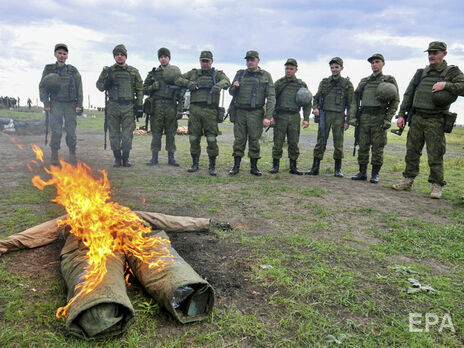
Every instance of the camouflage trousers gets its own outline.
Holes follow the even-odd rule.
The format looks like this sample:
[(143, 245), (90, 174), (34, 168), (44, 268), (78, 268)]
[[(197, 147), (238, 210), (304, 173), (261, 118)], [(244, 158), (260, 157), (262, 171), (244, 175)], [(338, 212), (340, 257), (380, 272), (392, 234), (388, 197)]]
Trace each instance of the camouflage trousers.
[(383, 166), (383, 156), (384, 148), (387, 143), (387, 130), (383, 129), (384, 119), (384, 114), (372, 114), (362, 113), (360, 122), (359, 137), (358, 164), (367, 165), (369, 162), (369, 153), (371, 150), (371, 165)]
[(279, 160), (282, 156), (283, 151), (282, 150), (285, 139), (287, 136), (288, 150), (288, 155), (289, 159), (293, 160), (297, 160), (300, 154), (298, 145), (299, 141), (300, 131), (300, 124), (301, 118), (299, 112), (282, 112), (277, 114), (275, 118), (276, 124), (274, 128), (274, 137), (273, 139), (274, 143), (272, 151), (272, 157)]
[(122, 104), (109, 100), (107, 113), (108, 117), (108, 125), (110, 145), (113, 151), (117, 151), (121, 150), (124, 152), (129, 152), (132, 147), (133, 133), (136, 127), (134, 113), (134, 108), (132, 103), (126, 104)]
[(325, 143), (323, 147), (323, 141), (322, 130), (319, 123), (317, 142), (313, 152), (313, 157), (322, 160), (323, 158), (324, 152), (329, 135), (330, 130), (332, 129), (333, 140), (334, 150), (333, 158), (336, 160), (342, 159), (344, 156), (343, 152), (344, 134), (344, 130), (345, 116), (343, 112), (325, 111)]
[(412, 118), (407, 138), (407, 148), (405, 160), (406, 166), (403, 177), (414, 178), (419, 174), (419, 166), (422, 150), (425, 143), (428, 157), (428, 164), (430, 168), (430, 172), (428, 180), (431, 183), (435, 183), (443, 186), (447, 183), (444, 180), (443, 157), (446, 151), (446, 141), (444, 133), (444, 126), (445, 120), (443, 117), (425, 118), (415, 113)]
[(210, 157), (218, 157), (219, 151), (216, 138), (218, 134), (218, 127), (217, 116), (218, 112), (216, 106), (200, 106), (193, 103), (190, 106), (190, 111), (188, 123), (188, 127), (191, 155), (199, 156), (201, 153), (201, 138), (204, 133), (207, 143), (207, 152)]
[(237, 108), (234, 124), (234, 133), (233, 156), (236, 157), (243, 157), (247, 141), (248, 139), (248, 154), (249, 158), (260, 158), (260, 145), (259, 141), (263, 131), (264, 108), (252, 109), (252, 110)]
[(60, 149), (63, 127), (63, 119), (64, 121), (64, 129), (66, 133), (66, 144), (71, 151), (75, 151), (77, 139), (76, 134), (76, 128), (77, 124), (76, 117), (76, 106), (75, 102), (65, 102), (51, 101), (51, 110), (49, 114), (50, 118), (49, 118), (51, 134), (50, 143), (50, 148), (57, 151)]
[(167, 152), (176, 152), (175, 137), (177, 131), (178, 123), (176, 118), (177, 110), (176, 104), (170, 100), (164, 99), (162, 100), (155, 100), (153, 105), (152, 114), (150, 118), (150, 122), (152, 134), (151, 151), (154, 152), (159, 152), (161, 149), (161, 140), (163, 132), (164, 131), (166, 138), (166, 143), (165, 148)]

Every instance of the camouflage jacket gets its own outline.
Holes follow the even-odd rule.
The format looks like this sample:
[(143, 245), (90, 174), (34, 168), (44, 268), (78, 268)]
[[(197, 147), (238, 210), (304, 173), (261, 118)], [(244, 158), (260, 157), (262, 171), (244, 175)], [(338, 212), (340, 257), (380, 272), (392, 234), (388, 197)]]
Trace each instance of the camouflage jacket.
[[(275, 82), (276, 102), (275, 111), (279, 113), (279, 108), (282, 104), (282, 101), (288, 100), (287, 105), (294, 104), (299, 109), (296, 104), (296, 93), (300, 87), (308, 88), (306, 83), (302, 80), (298, 79), (294, 76), (290, 79), (288, 79), (284, 76)], [(309, 121), (309, 116), (311, 112), (311, 103), (310, 105), (303, 107), (303, 117), (305, 121)]]
[(330, 102), (326, 103), (327, 99), (333, 99), (337, 94), (341, 94), (340, 96), (341, 102), (339, 107), (341, 112), (345, 113), (349, 116), (354, 108), (354, 101), (353, 94), (354, 88), (351, 82), (348, 77), (345, 78), (340, 76), (341, 82), (341, 90), (339, 93), (337, 90), (337, 86), (334, 86), (331, 90), (328, 95), (326, 95), (327, 91), (331, 85), (336, 84), (338, 79), (334, 79), (332, 75), (328, 77), (323, 79), (318, 86), (318, 90), (316, 94), (313, 99), (313, 109), (320, 109), (320, 98), (325, 95), (326, 102), (324, 102), (323, 109), (328, 111), (332, 111), (331, 108), (333, 107)]

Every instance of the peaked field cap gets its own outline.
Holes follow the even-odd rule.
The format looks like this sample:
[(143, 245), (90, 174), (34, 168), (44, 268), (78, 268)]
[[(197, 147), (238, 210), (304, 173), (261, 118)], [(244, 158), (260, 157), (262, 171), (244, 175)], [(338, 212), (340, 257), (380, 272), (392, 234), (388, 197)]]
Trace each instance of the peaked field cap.
[(55, 46), (54, 51), (57, 51), (59, 49), (63, 49), (67, 52), (68, 52), (68, 48), (66, 44), (62, 43), (57, 43)]
[(252, 50), (250, 50), (246, 52), (246, 57), (245, 55), (244, 59), (249, 58), (259, 58), (259, 55), (258, 51)]
[(371, 62), (375, 59), (379, 59), (383, 61), (384, 63), (385, 61), (385, 60), (382, 54), (378, 53), (376, 53), (374, 54), (366, 60), (368, 60), (368, 62), (373, 63)]
[(343, 66), (343, 59), (339, 57), (334, 57), (329, 61), (329, 65), (334, 64), (332, 63), (340, 64), (338, 65)]
[(120, 53), (127, 57), (127, 51), (126, 47), (122, 44), (119, 44), (115, 46), (113, 50), (113, 56), (114, 56), (119, 53)]
[(200, 55), (200, 60), (212, 60), (213, 56), (212, 52), (210, 51), (202, 51)]
[(288, 58), (285, 64), (283, 65), (292, 65), (296, 67), (298, 66), (296, 59), (292, 58)]
[(430, 42), (429, 45), (428, 49), (423, 52), (434, 51), (445, 51), (447, 50), (447, 46), (445, 42), (437, 41), (432, 41), (434, 42)]

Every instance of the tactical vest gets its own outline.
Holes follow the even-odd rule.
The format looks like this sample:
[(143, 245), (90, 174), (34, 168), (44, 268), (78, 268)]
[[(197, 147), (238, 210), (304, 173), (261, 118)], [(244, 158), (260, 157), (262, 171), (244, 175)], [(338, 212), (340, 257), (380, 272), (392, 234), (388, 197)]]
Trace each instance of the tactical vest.
[(263, 71), (255, 72), (251, 73), (247, 71), (244, 75), (242, 79), (236, 101), (236, 105), (240, 108), (262, 108), (265, 104), (265, 93), (266, 87), (269, 82)]
[(51, 100), (63, 102), (69, 102), (77, 100), (77, 95), (75, 77), (75, 69), (67, 64), (60, 69), (56, 63), (52, 70), (60, 76), (60, 88), (57, 94), (51, 95)]
[(444, 81), (446, 75), (452, 66), (449, 66), (441, 72), (434, 70), (429, 71), (426, 76), (422, 75), (422, 79), (416, 89), (414, 96), (413, 103), (413, 107), (417, 109), (421, 109), (433, 111), (447, 111), (450, 107), (437, 107), (432, 101), (432, 89), (433, 85), (437, 82)]
[(108, 95), (110, 100), (118, 102), (129, 102), (134, 100), (133, 86), (132, 79), (129, 69), (129, 67), (125, 69), (113, 69), (111, 66), (108, 71), (108, 75), (113, 81), (112, 87), (108, 91)]
[(384, 81), (384, 76), (379, 76), (375, 79), (369, 81), (365, 86), (362, 95), (362, 106), (365, 107), (381, 107), (382, 105), (376, 96), (377, 88), (378, 87), (380, 83)]
[[(291, 81), (280, 94), (276, 101), (276, 109), (280, 111), (280, 110), (285, 111), (298, 112), (300, 108), (296, 102), (296, 94), (299, 89), (303, 86), (301, 80), (297, 79), (298, 80)], [(288, 81), (286, 81), (281, 88), (283, 88)]]
[(159, 68), (155, 70), (155, 75), (156, 79), (159, 83), (159, 89), (153, 91), (152, 95), (154, 99), (174, 99), (176, 91), (177, 91), (178, 87), (172, 85), (168, 85), (163, 78), (163, 68)]
[[(330, 92), (325, 96), (323, 107), (323, 111), (340, 112), (344, 112), (345, 108), (346, 100), (344, 91), (345, 79), (341, 77), (335, 82), (337, 82), (336, 86), (332, 88)], [(330, 88), (330, 82), (325, 90), (322, 94), (326, 93), (327, 89)]]
[(198, 89), (192, 91), (190, 95), (190, 102), (195, 103), (205, 103), (213, 105), (219, 106), (220, 93), (212, 93), (212, 87), (217, 83), (214, 75), (214, 79), (212, 75), (217, 73), (216, 72), (213, 67), (209, 72), (204, 71), (195, 69), (196, 75), (194, 79), (197, 83)]

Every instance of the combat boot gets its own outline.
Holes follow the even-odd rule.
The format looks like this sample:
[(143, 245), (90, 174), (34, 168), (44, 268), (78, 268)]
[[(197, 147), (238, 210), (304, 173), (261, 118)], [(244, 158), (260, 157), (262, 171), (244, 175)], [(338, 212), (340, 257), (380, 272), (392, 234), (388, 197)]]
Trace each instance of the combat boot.
[(359, 171), (356, 175), (351, 177), (352, 180), (364, 181), (367, 180), (367, 164), (360, 164), (359, 167)]
[(216, 157), (214, 156), (209, 156), (209, 173), (211, 176), (215, 176), (217, 175), (216, 166)]
[(403, 178), (399, 183), (393, 185), (392, 188), (399, 191), (405, 190), (407, 191), (411, 191), (414, 182), (414, 178), (410, 178), (404, 177)]
[(370, 182), (373, 183), (377, 184), (379, 181), (379, 172), (381, 168), (381, 166), (379, 165), (373, 165), (372, 167), (372, 171), (371, 175)]
[(312, 168), (305, 172), (306, 175), (319, 175), (320, 163), (320, 159), (318, 158), (314, 158)]
[(122, 157), (122, 165), (125, 167), (131, 167), (131, 162), (129, 160), (129, 153), (130, 153), (128, 150), (127, 152), (123, 152)]
[(146, 164), (146, 165), (151, 166), (157, 165), (159, 163), (158, 160), (158, 151), (153, 151), (152, 153), (152, 157)]
[(302, 173), (297, 167), (297, 160), (291, 160), (290, 158), (290, 168), (289, 173), (292, 174), (299, 175), (303, 175), (303, 171)]
[(234, 164), (233, 168), (229, 171), (229, 175), (236, 175), (238, 172), (239, 174), (241, 158), (242, 157), (236, 156), (234, 158)]
[(75, 149), (69, 149), (69, 163), (73, 165), (76, 165), (77, 162), (76, 153)]
[(175, 160), (174, 156), (174, 152), (168, 152), (168, 164), (174, 166), (178, 167), (179, 165), (179, 163)]
[(57, 166), (59, 165), (58, 150), (56, 150), (52, 149), (50, 161), (50, 164)]
[(199, 170), (199, 156), (197, 155), (191, 155), (192, 159), (192, 166), (188, 168), (188, 172), (195, 172)]
[(120, 167), (121, 165), (121, 151), (119, 150), (114, 150), (113, 152), (115, 161), (114, 162), (113, 167)]
[(273, 166), (269, 171), (269, 173), (274, 174), (278, 173), (279, 171), (280, 163), (280, 159), (276, 158), (273, 158)]
[(344, 177), (343, 173), (341, 169), (342, 165), (342, 160), (340, 159), (336, 159), (335, 161), (334, 172), (334, 176), (337, 177), (342, 178)]
[(258, 159), (256, 158), (250, 158), (250, 174), (252, 174), (256, 176), (261, 176), (262, 174), (262, 172), (260, 172), (257, 166)]
[(440, 199), (442, 195), (442, 186), (436, 183), (433, 183), (432, 185), (431, 194), (430, 192), (430, 197), (434, 199)]

